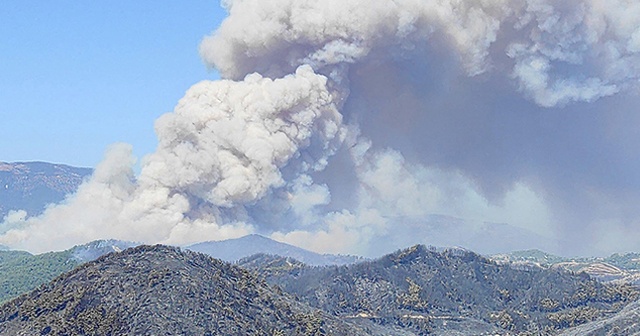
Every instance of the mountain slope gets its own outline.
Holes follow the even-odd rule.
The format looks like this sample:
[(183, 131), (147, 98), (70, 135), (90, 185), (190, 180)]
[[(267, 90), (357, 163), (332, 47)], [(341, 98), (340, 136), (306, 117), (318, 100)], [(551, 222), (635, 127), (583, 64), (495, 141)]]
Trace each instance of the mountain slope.
[(538, 250), (525, 250), (493, 255), (488, 258), (500, 263), (527, 265), (545, 268), (559, 268), (578, 273), (584, 272), (597, 279), (603, 282), (632, 284), (630, 285), (640, 286), (640, 254), (636, 253), (614, 254), (606, 258), (600, 257), (578, 257), (572, 258), (555, 256)]
[(66, 195), (75, 191), (85, 178), (92, 174), (92, 169), (72, 167), (66, 165), (41, 162), (28, 162), (10, 163), (0, 162), (0, 220), (6, 216), (10, 210), (25, 210), (30, 215), (38, 215), (44, 210), (47, 204), (61, 202)]
[(101, 240), (77, 246), (65, 251), (53, 252), (35, 255), (22, 251), (0, 251), (0, 303), (34, 289), (40, 285), (50, 281), (61, 274), (70, 270), (83, 263), (94, 260), (101, 256), (112, 252), (116, 252), (140, 244), (114, 240)]
[(19, 251), (0, 251), (0, 303), (33, 289), (40, 285), (49, 281), (64, 272), (70, 271), (79, 264), (70, 258), (72, 254), (68, 251), (47, 253), (35, 256), (27, 252)]
[(508, 265), (499, 265), (474, 253), (454, 248), (440, 253), (419, 245), (383, 257), (377, 260), (339, 267), (307, 267), (289, 261), (281, 262), (267, 257), (261, 267), (259, 260), (249, 257), (243, 265), (256, 270), (270, 282), (295, 295), (312, 306), (342, 317), (360, 317), (386, 324), (403, 326), (416, 333), (460, 333), (464, 335), (497, 332), (532, 332), (536, 334), (555, 334), (559, 330), (600, 318), (613, 311), (618, 310), (638, 296), (638, 291), (630, 286), (607, 286), (584, 275), (576, 275), (560, 270), (537, 268), (514, 268)]
[(29, 334), (52, 335), (82, 334), (103, 335), (215, 335), (364, 335), (366, 334), (328, 315), (301, 304), (271, 288), (249, 272), (201, 254), (164, 246), (141, 246), (104, 256), (93, 262), (85, 264), (30, 293), (22, 296), (0, 307), (0, 334), (7, 335)]
[(363, 260), (362, 258), (351, 256), (320, 254), (305, 250), (295, 246), (279, 242), (260, 235), (252, 234), (236, 239), (232, 239), (221, 241), (212, 241), (195, 244), (185, 247), (186, 249), (197, 252), (203, 253), (215, 258), (230, 262), (234, 262), (252, 255), (261, 253), (293, 258), (310, 265), (340, 265), (352, 263)]
[(627, 306), (620, 312), (611, 317), (605, 319), (592, 322), (576, 327), (572, 328), (561, 334), (563, 336), (605, 336), (603, 335), (611, 336), (626, 335), (624, 336), (640, 335), (640, 302), (636, 302)]

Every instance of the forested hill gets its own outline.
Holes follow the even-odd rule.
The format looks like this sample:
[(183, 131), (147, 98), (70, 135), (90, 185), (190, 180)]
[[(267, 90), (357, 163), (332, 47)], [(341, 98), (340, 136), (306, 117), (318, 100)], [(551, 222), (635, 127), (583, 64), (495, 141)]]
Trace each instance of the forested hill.
[(300, 298), (303, 302), (337, 316), (375, 320), (380, 323), (397, 325), (416, 333), (448, 332), (469, 335), (512, 332), (554, 335), (563, 329), (607, 316), (639, 297), (637, 289), (628, 285), (607, 285), (594, 280), (584, 273), (578, 274), (559, 269), (549, 269), (508, 264), (502, 265), (469, 251), (458, 249), (451, 249), (440, 252), (418, 245), (388, 255), (376, 260), (345, 266), (311, 267), (291, 259), (262, 255), (242, 260), (239, 265), (258, 271), (267, 281)]
[(100, 240), (77, 246), (67, 250), (34, 255), (25, 251), (0, 250), (0, 304), (19, 295), (32, 290), (42, 284), (50, 281), (65, 272), (69, 271), (82, 264), (96, 259), (106, 254), (139, 245), (138, 243), (114, 240)]
[(309, 307), (271, 287), (248, 271), (201, 254), (165, 246), (141, 246), (118, 253), (113, 253), (83, 265), (32, 292), (11, 301), (0, 307), (0, 334), (7, 335), (294, 335), (368, 335), (369, 333), (318, 310)]

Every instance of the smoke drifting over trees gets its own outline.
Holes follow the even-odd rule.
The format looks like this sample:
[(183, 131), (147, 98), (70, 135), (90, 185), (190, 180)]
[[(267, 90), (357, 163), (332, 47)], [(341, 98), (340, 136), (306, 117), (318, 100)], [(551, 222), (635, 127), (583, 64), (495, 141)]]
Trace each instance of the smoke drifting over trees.
[(425, 222), (430, 214), (443, 214), (479, 221), (506, 222), (569, 242), (564, 251), (572, 253), (585, 244), (603, 250), (640, 247), (627, 233), (640, 230), (640, 159), (637, 154), (640, 96), (640, 3), (631, 1), (515, 0), (456, 1), (326, 0), (224, 1), (230, 16), (199, 47), (205, 63), (219, 71), (223, 80), (194, 84), (172, 112), (157, 119), (158, 150), (142, 159), (140, 175), (134, 176), (129, 145), (117, 145), (111, 148), (91, 179), (63, 204), (51, 207), (43, 216), (29, 219), (14, 213), (4, 221), (9, 229), (0, 242), (34, 251), (54, 250), (101, 237), (178, 244), (210, 239), (223, 239), (258, 232), (319, 251), (377, 254), (376, 243), (420, 226), (405, 224)]

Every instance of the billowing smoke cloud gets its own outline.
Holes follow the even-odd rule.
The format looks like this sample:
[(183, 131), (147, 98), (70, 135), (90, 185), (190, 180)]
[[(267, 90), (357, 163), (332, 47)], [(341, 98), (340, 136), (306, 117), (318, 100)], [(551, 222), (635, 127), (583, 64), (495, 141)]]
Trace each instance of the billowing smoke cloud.
[(127, 146), (113, 147), (92, 178), (74, 196), (35, 219), (16, 212), (5, 220), (5, 233), (0, 240), (10, 245), (40, 251), (105, 237), (177, 244), (209, 239), (224, 239), (255, 231), (319, 251), (373, 254), (419, 240), (427, 244), (441, 232), (452, 232), (441, 219), (451, 216), (467, 219), (464, 230), (487, 231), (486, 221), (503, 222), (560, 240), (566, 253), (583, 252), (582, 247), (603, 251), (640, 247), (631, 234), (640, 228), (640, 158), (637, 154), (640, 96), (640, 3), (631, 1), (523, 0), (446, 1), (338, 0), (239, 0), (223, 2), (230, 16), (199, 46), (203, 59), (225, 79), (195, 84), (172, 112), (157, 120), (158, 150), (143, 159), (141, 174), (135, 178)]

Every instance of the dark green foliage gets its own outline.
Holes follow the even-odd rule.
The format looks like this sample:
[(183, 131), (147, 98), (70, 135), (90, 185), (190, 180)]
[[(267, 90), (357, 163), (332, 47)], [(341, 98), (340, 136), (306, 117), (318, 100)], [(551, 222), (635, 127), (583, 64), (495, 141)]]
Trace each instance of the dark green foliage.
[(17, 251), (0, 251), (0, 303), (33, 289), (42, 284), (50, 281), (62, 273), (72, 270), (80, 263), (71, 259), (71, 251), (57, 252), (52, 252), (39, 255), (33, 255), (27, 252)]
[(48, 282), (61, 274), (69, 271), (81, 264), (95, 259), (108, 253), (138, 245), (132, 242), (112, 240), (100, 240), (83, 245), (79, 245), (65, 251), (57, 252), (52, 252), (36, 255), (21, 251), (0, 251), (0, 303), (32, 290), (40, 285)]

